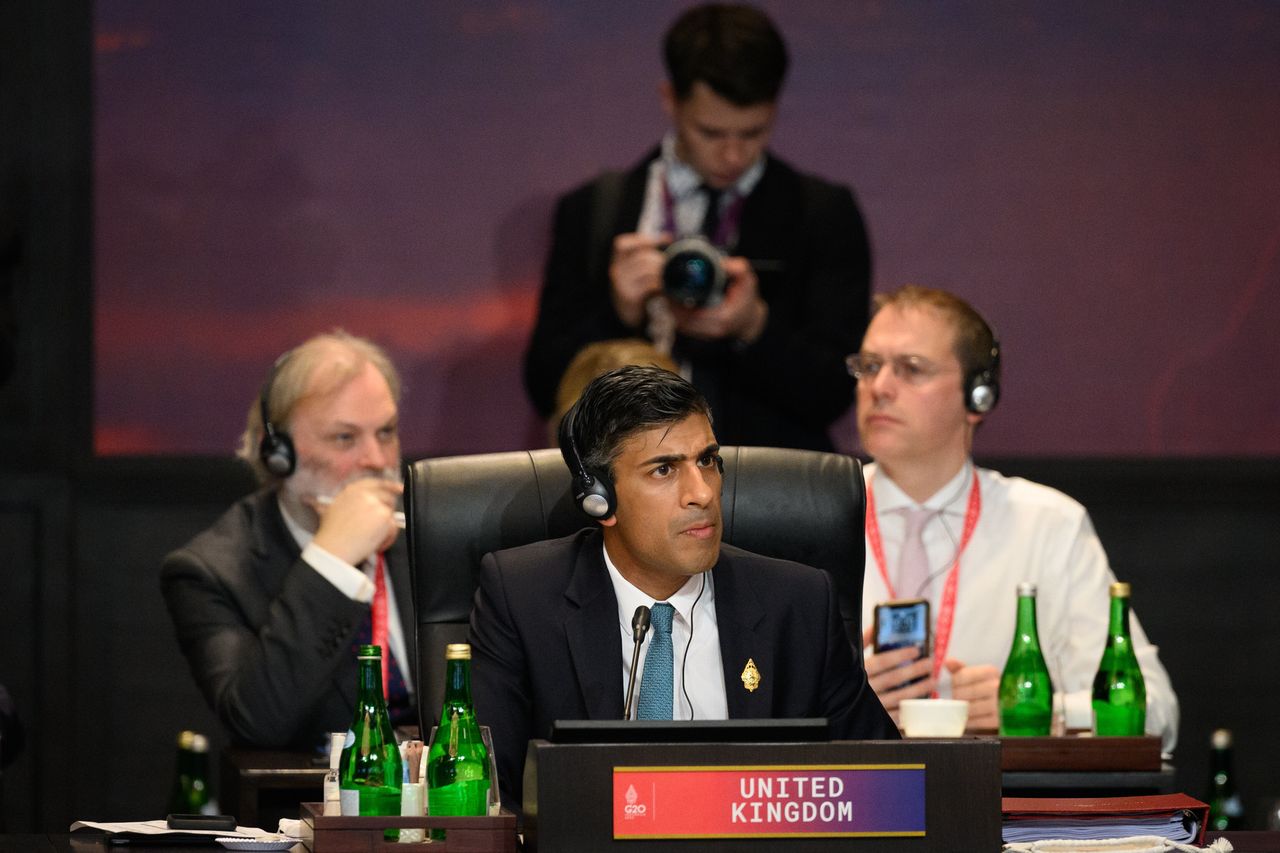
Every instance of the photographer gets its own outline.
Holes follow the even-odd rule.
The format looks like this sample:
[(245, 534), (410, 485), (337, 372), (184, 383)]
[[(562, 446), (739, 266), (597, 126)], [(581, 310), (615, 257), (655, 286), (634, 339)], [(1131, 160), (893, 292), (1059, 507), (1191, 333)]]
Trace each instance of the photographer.
[[(558, 205), (537, 322), (525, 360), (525, 384), (535, 405), (544, 416), (551, 415), (555, 387), (572, 357), (589, 342), (642, 335), (672, 356), (716, 410), (718, 434), (725, 443), (831, 449), (828, 426), (849, 408), (853, 390), (841, 360), (855, 345), (866, 321), (870, 270), (869, 250), (863, 223), (850, 190), (798, 172), (766, 151), (787, 66), (787, 50), (769, 18), (750, 6), (706, 5), (687, 10), (667, 32), (664, 53), (669, 78), (660, 90), (672, 126), (660, 145), (627, 173), (609, 173), (563, 197)], [(671, 298), (672, 263), (663, 252), (675, 240), (699, 234), (717, 249), (726, 285), (703, 299)]]

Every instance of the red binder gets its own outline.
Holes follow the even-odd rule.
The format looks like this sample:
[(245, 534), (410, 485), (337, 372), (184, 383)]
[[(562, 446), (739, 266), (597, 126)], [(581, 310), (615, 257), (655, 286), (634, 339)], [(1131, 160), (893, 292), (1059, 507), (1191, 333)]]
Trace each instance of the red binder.
[[(1129, 819), (1148, 818), (1172, 818), (1181, 817), (1187, 822), (1194, 820), (1197, 825), (1195, 844), (1203, 846), (1209, 808), (1207, 804), (1181, 793), (1159, 795), (1124, 797), (1080, 798), (1050, 798), (1008, 797), (1002, 798), (1002, 819), (1005, 824), (1039, 821), (1049, 827), (1056, 819), (1086, 819), (1119, 824)], [(1055, 837), (1047, 834), (1045, 838)]]

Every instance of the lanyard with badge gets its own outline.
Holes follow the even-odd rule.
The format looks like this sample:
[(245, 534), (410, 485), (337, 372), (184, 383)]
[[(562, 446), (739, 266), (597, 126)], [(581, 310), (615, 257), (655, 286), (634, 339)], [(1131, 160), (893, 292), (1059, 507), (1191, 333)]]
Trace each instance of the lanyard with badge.
[[(971, 491), (966, 511), (962, 536), (946, 580), (938, 615), (934, 652), (933, 677), (936, 684), (947, 651), (954, 620), (954, 614), (961, 557), (971, 539), (981, 513), (981, 498), (978, 474), (975, 468), (973, 474)], [(896, 592), (888, 574), (882, 539), (876, 512), (874, 490), (868, 482), (866, 505), (866, 535), (875, 561), (890, 598), (897, 598)]]

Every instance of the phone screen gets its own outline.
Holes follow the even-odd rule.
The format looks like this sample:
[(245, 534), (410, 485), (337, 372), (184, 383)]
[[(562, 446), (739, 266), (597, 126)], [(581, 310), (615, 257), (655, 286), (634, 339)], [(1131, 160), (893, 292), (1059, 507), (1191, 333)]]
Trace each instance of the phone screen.
[(874, 650), (880, 652), (910, 646), (922, 649), (922, 655), (928, 655), (930, 630), (928, 601), (923, 599), (904, 601), (892, 601), (877, 605), (875, 609)]

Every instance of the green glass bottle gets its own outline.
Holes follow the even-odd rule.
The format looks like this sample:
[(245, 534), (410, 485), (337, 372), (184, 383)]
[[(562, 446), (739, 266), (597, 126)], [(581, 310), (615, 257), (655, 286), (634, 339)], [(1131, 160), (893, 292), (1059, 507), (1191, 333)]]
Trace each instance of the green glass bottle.
[(208, 786), (209, 764), (208, 754), (209, 744), (205, 735), (185, 729), (179, 734), (175, 781), (171, 793), (169, 812), (177, 814), (216, 814), (216, 806), (210, 799)]
[(489, 753), (483, 742), (472, 701), (470, 675), (471, 650), (469, 644), (449, 644), (446, 650), (446, 676), (444, 697), (440, 720), (428, 752), (426, 777), (429, 813), (433, 816), (482, 816), (488, 814), (488, 803), (491, 780)]
[(1243, 806), (1237, 793), (1233, 774), (1232, 745), (1232, 733), (1225, 729), (1218, 729), (1213, 732), (1211, 740), (1210, 776), (1208, 800), (1209, 806), (1208, 829), (1218, 831), (1243, 829)]
[(1118, 582), (1110, 586), (1111, 603), (1108, 636), (1092, 689), (1093, 733), (1099, 736), (1141, 736), (1145, 733), (1146, 701), (1145, 681), (1134, 653), (1130, 629), (1130, 583)]
[[(382, 687), (380, 646), (360, 645), (358, 657), (357, 700), (352, 724), (347, 734), (339, 765), (341, 811), (343, 815), (357, 815), (399, 816), (403, 765), (387, 709)], [(387, 837), (394, 838), (398, 833), (394, 830), (387, 830)]]
[(998, 692), (999, 714), (999, 735), (1004, 736), (1049, 736), (1052, 716), (1053, 688), (1046, 663), (1041, 650), (1038, 637), (1036, 613), (1036, 584), (1024, 581), (1017, 586), (1017, 617), (1012, 646), (1001, 677)]

